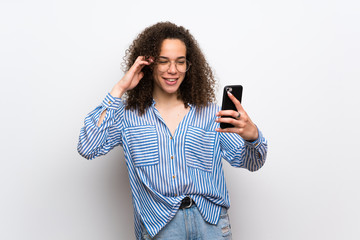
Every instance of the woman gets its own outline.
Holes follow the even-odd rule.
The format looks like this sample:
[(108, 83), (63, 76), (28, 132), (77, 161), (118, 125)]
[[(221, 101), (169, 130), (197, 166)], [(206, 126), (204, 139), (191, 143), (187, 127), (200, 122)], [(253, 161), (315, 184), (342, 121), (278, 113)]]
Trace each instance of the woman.
[[(258, 170), (265, 162), (267, 147), (265, 139), (234, 96), (229, 95), (239, 111), (221, 111), (215, 103), (214, 87), (215, 82), (212, 72), (195, 40), (187, 29), (167, 22), (156, 24), (145, 29), (134, 41), (127, 51), (126, 62), (126, 73), (105, 98), (102, 104), (87, 116), (79, 138), (78, 151), (83, 157), (90, 159), (105, 154), (118, 144), (123, 147), (128, 170), (133, 201), (136, 239), (231, 239), (231, 233), (227, 210), (230, 204), (221, 162), (222, 157), (233, 166), (246, 168), (252, 171)], [(219, 129), (219, 122), (234, 124), (234, 128)], [(219, 118), (222, 116), (231, 116), (234, 118)]]

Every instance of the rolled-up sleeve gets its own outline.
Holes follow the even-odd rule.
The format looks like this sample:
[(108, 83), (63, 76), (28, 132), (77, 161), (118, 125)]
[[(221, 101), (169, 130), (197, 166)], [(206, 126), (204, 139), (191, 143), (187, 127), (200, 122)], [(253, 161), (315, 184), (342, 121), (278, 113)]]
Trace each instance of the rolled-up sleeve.
[[(101, 105), (97, 107), (87, 115), (84, 122), (84, 125), (81, 129), (77, 149), (80, 155), (87, 159), (91, 160), (98, 156), (104, 155), (116, 146), (118, 145), (122, 145), (122, 138), (121, 134), (123, 126), (123, 120), (124, 104), (120, 98), (115, 98), (108, 93)], [(101, 113), (106, 110), (106, 114), (104, 119), (101, 125), (97, 126)]]
[(255, 171), (261, 168), (264, 164), (266, 159), (267, 153), (267, 141), (264, 137), (260, 130), (258, 130), (259, 134), (258, 139), (252, 142), (246, 141), (241, 138), (238, 134), (232, 133), (220, 133), (220, 145), (221, 149), (222, 157), (229, 162), (232, 166), (245, 168), (251, 171)]

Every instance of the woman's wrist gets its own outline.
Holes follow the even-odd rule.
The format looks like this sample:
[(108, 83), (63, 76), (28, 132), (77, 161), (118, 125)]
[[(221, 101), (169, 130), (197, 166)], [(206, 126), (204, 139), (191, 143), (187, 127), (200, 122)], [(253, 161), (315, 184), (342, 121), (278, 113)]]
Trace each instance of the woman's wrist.
[(121, 96), (127, 91), (122, 89), (122, 88), (115, 86), (114, 87), (111, 91), (111, 93), (110, 91), (111, 96), (118, 98), (119, 98), (123, 97)]

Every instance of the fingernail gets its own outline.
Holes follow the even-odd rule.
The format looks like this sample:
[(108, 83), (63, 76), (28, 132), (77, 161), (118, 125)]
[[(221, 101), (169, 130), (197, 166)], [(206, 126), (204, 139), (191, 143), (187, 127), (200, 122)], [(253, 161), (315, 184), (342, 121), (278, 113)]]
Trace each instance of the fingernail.
[(232, 93), (228, 91), (227, 90), (227, 94), (232, 95)]

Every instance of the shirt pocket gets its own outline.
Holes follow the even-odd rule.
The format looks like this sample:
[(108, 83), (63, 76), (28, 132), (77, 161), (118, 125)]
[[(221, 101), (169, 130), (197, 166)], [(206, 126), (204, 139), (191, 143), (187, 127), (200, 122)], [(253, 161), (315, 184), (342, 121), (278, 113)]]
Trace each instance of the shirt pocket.
[(189, 126), (187, 131), (185, 143), (185, 150), (186, 162), (187, 166), (201, 170), (211, 172), (213, 165), (214, 147), (216, 132), (209, 132), (197, 127)]
[(159, 162), (158, 139), (155, 126), (145, 125), (147, 126), (138, 126), (132, 127), (125, 129), (126, 138), (129, 151), (129, 153), (134, 163), (135, 167), (138, 167), (151, 165), (158, 164)]

